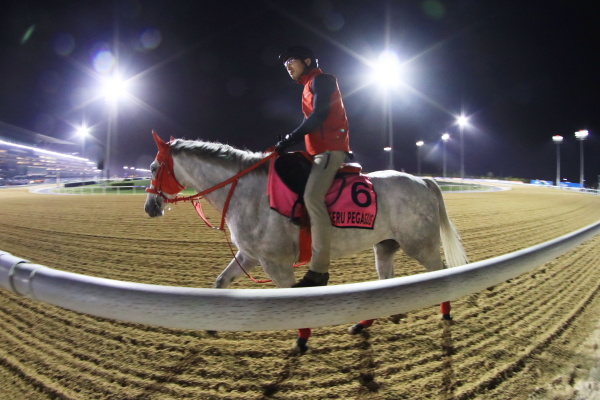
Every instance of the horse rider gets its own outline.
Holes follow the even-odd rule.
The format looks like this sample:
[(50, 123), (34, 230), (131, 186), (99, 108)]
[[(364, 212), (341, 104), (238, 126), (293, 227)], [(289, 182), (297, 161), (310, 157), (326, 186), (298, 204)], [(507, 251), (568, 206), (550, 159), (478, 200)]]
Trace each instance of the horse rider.
[(304, 46), (295, 46), (287, 49), (278, 56), (292, 79), (303, 86), (302, 101), (303, 122), (294, 130), (282, 138), (276, 145), (275, 151), (280, 154), (287, 148), (303, 140), (307, 152), (313, 157), (313, 162), (305, 190), (303, 200), (311, 222), (312, 254), (309, 270), (302, 279), (291, 287), (326, 286), (329, 278), (331, 222), (325, 203), (325, 196), (332, 183), (336, 173), (344, 161), (346, 154), (350, 154), (348, 122), (337, 80), (335, 76), (323, 73), (313, 52)]

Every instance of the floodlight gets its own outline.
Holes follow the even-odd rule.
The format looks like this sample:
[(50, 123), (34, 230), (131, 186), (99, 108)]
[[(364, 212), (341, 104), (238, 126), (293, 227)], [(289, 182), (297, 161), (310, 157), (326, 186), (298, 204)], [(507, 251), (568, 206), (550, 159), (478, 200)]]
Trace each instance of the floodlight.
[(103, 93), (106, 99), (110, 101), (114, 101), (120, 97), (122, 97), (126, 92), (126, 81), (124, 81), (117, 75), (105, 80), (103, 86)]
[(575, 136), (577, 140), (584, 140), (586, 139), (588, 135), (588, 131), (586, 130), (580, 130), (576, 132), (575, 131)]
[(77, 128), (77, 133), (80, 137), (84, 138), (89, 135), (89, 133), (90, 129), (88, 127), (84, 126), (81, 126)]
[(400, 83), (401, 65), (397, 55), (391, 51), (387, 50), (381, 53), (377, 61), (374, 65), (373, 75), (376, 81), (377, 81), (386, 87), (394, 86)]

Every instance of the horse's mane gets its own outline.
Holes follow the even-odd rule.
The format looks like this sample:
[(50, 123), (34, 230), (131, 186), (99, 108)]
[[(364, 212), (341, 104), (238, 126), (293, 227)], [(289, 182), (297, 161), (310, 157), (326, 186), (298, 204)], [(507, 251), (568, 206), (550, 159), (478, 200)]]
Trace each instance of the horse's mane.
[[(199, 140), (189, 140), (177, 139), (171, 142), (171, 154), (175, 155), (183, 153), (217, 161), (235, 162), (240, 169), (244, 169), (256, 163), (265, 157), (265, 153), (247, 151), (235, 148), (229, 145), (216, 142), (207, 142)], [(268, 170), (268, 164), (262, 164), (257, 170), (261, 170), (265, 172)]]

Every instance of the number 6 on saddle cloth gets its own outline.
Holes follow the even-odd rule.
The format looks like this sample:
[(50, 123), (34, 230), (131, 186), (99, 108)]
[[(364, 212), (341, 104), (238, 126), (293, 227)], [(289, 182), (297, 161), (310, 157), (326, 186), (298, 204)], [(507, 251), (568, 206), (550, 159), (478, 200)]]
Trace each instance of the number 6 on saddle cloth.
[[(377, 199), (371, 182), (366, 175), (361, 174), (361, 165), (354, 163), (342, 165), (325, 197), (325, 202), (329, 212), (332, 225), (341, 228), (352, 228), (373, 229), (377, 210)], [(281, 155), (272, 162), (269, 169), (269, 175), (267, 189), (271, 209), (275, 210), (303, 228), (310, 227), (310, 222), (303, 201), (304, 190), (307, 182), (311, 167), (312, 159), (306, 152), (294, 152)]]

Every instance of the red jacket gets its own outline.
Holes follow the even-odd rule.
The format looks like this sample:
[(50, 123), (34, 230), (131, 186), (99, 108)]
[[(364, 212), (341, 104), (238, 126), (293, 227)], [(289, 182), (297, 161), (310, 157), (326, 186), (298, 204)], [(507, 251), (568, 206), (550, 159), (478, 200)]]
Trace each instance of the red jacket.
[[(330, 106), (328, 115), (322, 124), (317, 128), (304, 136), (306, 149), (309, 154), (314, 155), (329, 151), (340, 151), (349, 152), (349, 132), (347, 119), (339, 88), (336, 80), (336, 88), (330, 98)], [(311, 88), (314, 77), (323, 73), (320, 68), (314, 68), (306, 74), (301, 76), (298, 82), (304, 86), (302, 97), (302, 110), (306, 119), (313, 113), (313, 93)]]

